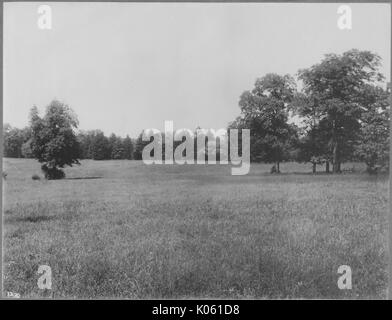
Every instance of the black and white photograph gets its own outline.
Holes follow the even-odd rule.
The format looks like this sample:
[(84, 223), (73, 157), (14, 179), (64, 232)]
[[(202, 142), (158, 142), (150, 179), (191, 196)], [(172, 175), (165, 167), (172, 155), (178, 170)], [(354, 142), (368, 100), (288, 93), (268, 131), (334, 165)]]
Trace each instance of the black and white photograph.
[[(2, 296), (7, 299), (124, 300), (205, 300), (206, 308), (190, 310), (158, 304), (148, 312), (153, 315), (194, 316), (200, 314), (240, 315), (236, 300), (388, 300), (390, 197), (391, 3), (250, 2), (3, 2), (2, 67)], [(233, 300), (233, 304), (207, 306), (209, 300)]]

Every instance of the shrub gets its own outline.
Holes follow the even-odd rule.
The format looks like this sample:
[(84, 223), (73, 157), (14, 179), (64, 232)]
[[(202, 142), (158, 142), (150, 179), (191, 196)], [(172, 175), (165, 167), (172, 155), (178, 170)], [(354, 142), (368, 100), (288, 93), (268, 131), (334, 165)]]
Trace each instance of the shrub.
[(44, 163), (41, 167), (42, 172), (43, 171), (45, 178), (45, 179), (50, 180), (57, 179), (61, 179), (65, 177), (65, 172), (64, 174), (63, 170), (59, 169), (56, 167), (49, 167), (45, 164)]
[(39, 175), (35, 174), (33, 175), (32, 176), (32, 180), (40, 180), (41, 179)]

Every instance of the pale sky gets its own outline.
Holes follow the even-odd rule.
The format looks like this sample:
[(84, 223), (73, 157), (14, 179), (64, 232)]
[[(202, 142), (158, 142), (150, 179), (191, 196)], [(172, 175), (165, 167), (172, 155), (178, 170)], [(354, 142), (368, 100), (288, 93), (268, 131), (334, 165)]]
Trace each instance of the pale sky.
[[(383, 59), (382, 73), (390, 79), (390, 4), (352, 4), (352, 30), (340, 30), (337, 26), (339, 4), (323, 4), (165, 3), (38, 3), (4, 3), (4, 89), (3, 120), (13, 126), (22, 127), (28, 125), (28, 112), (32, 105), (37, 105), (41, 113), (53, 98), (68, 104), (78, 114), (81, 130), (100, 129), (108, 135), (113, 132), (122, 136), (129, 134), (134, 138), (145, 128), (163, 129), (164, 120), (173, 120), (175, 128), (223, 128), (239, 114), (238, 101), (242, 91), (252, 89), (255, 79), (271, 72), (295, 75), (298, 70), (319, 62), (326, 53), (340, 53), (355, 48), (377, 52)], [(49, 4), (52, 9), (52, 30), (38, 29), (38, 7), (42, 4)]]

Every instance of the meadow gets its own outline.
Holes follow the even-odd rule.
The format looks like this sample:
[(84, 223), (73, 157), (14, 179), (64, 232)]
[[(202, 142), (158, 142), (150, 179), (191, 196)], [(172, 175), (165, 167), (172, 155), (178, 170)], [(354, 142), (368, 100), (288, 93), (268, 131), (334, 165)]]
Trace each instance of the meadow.
[[(234, 298), (245, 299), (338, 298), (357, 299), (386, 297), (387, 279), (387, 242), (388, 176), (368, 176), (360, 165), (353, 165), (356, 172), (338, 175), (320, 174), (312, 175), (310, 164), (282, 163), (281, 174), (270, 175), (270, 164), (252, 164), (249, 175), (232, 177), (229, 165), (146, 165), (139, 161), (116, 160), (110, 161), (83, 160), (82, 165), (66, 169), (66, 179), (53, 181), (32, 180), (32, 174), (41, 175), (39, 162), (29, 159), (4, 159), (2, 165), (8, 176), (3, 181), (3, 239), (4, 291), (16, 292), (24, 297), (84, 298), (181, 298)], [(41, 291), (37, 286), (38, 266), (46, 264), (52, 268), (52, 290)], [(349, 265), (352, 270), (352, 290), (340, 290), (336, 284), (339, 276), (337, 272), (339, 265)]]

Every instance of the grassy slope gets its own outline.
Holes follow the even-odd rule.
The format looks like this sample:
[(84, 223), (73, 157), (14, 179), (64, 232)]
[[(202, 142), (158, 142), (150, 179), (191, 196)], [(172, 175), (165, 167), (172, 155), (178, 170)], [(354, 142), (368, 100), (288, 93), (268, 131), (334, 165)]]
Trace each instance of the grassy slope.
[[(283, 164), (281, 170), (288, 174), (268, 175), (270, 165), (253, 165), (248, 176), (230, 176), (230, 166), (147, 166), (137, 161), (83, 161), (82, 166), (65, 170), (69, 179), (58, 181), (32, 181), (31, 175), (39, 172), (39, 164), (34, 160), (4, 159), (4, 167), (8, 174), (4, 187), (4, 236), (5, 290), (19, 293), (26, 298), (48, 295), (37, 288), (38, 268), (40, 264), (50, 264), (53, 274), (53, 289), (50, 294), (55, 297), (187, 298), (192, 297), (245, 298), (384, 298), (386, 288), (386, 263), (388, 184), (385, 177), (374, 178), (359, 173), (336, 176), (305, 174), (311, 167), (297, 164)], [(353, 273), (353, 290), (340, 291), (337, 287), (337, 268), (343, 264), (351, 265)]]

